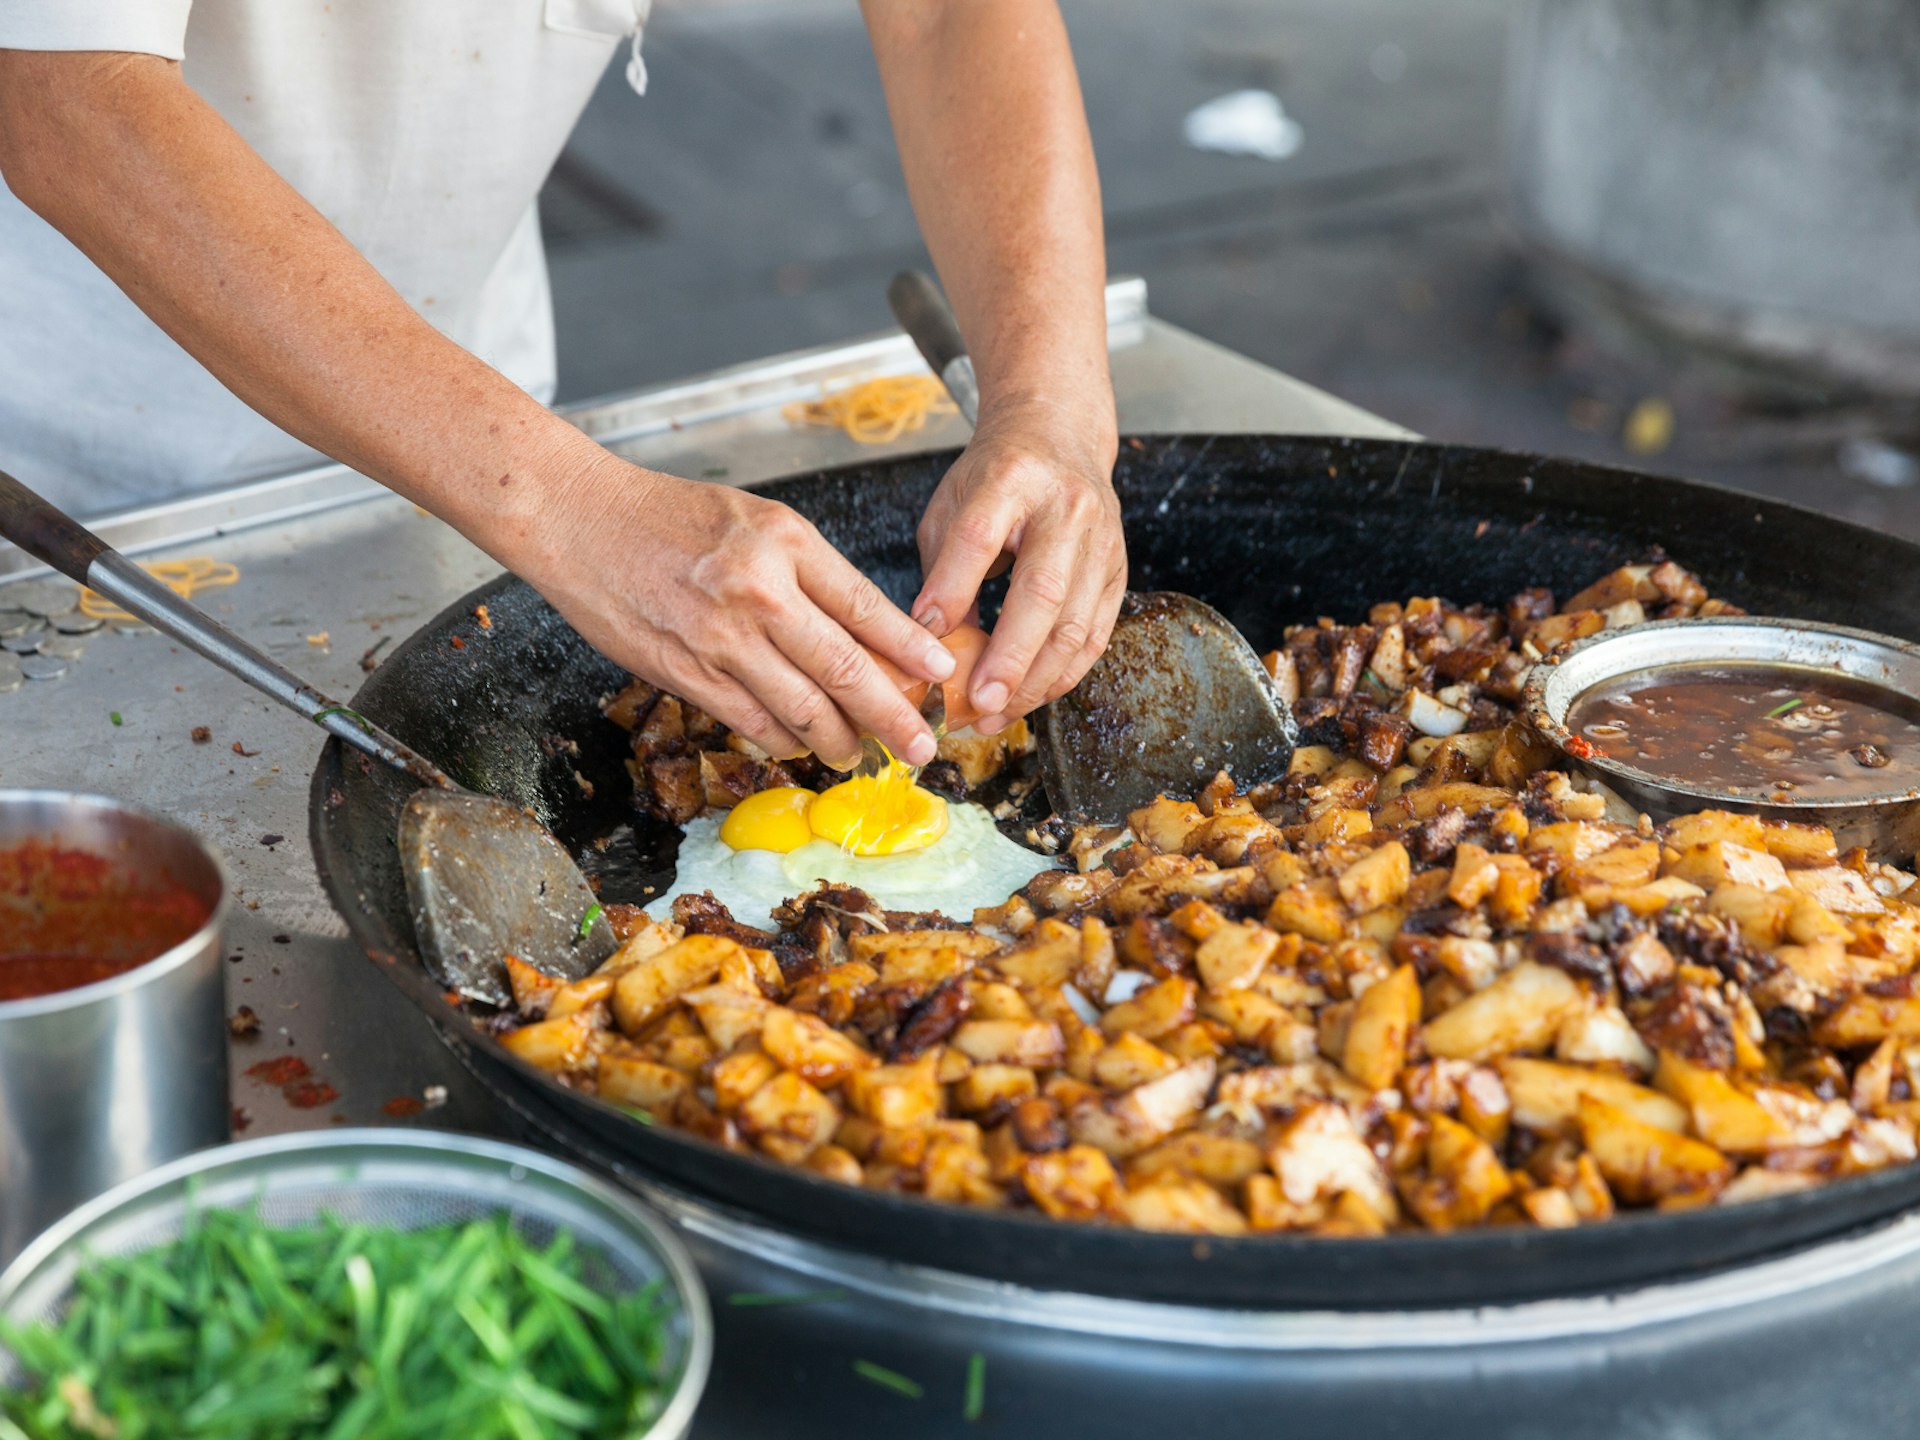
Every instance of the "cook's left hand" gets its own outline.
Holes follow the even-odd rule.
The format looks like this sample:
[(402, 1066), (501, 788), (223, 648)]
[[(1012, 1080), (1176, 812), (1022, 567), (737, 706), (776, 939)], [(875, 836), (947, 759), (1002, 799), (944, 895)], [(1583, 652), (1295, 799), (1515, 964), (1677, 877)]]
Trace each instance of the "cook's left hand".
[(937, 489), (916, 532), (926, 579), (910, 613), (937, 635), (945, 635), (973, 611), (982, 582), (1013, 565), (1008, 594), (988, 648), (972, 676), (970, 696), (983, 717), (974, 728), (989, 735), (1072, 688), (1105, 649), (1128, 577), (1119, 506), (1110, 480), (1118, 446), (1108, 410), (1105, 422), (1056, 414), (985, 416), (972, 441)]

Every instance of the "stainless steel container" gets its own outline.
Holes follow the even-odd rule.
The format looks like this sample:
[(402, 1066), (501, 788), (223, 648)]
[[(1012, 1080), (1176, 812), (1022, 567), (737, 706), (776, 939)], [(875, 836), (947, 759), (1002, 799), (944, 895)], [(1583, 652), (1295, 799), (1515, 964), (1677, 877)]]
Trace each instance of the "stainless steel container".
[[(78, 1269), (92, 1256), (113, 1256), (152, 1248), (178, 1236), (187, 1207), (253, 1208), (275, 1225), (302, 1225), (328, 1213), (345, 1221), (408, 1227), (464, 1222), (504, 1211), (537, 1244), (560, 1231), (597, 1254), (593, 1283), (611, 1293), (630, 1293), (657, 1282), (676, 1304), (665, 1338), (666, 1392), (646, 1429), (607, 1440), (682, 1440), (691, 1425), (712, 1365), (713, 1324), (704, 1286), (684, 1245), (662, 1220), (633, 1197), (566, 1162), (514, 1145), (462, 1135), (358, 1129), (269, 1137), (183, 1158), (98, 1197), (46, 1231), (0, 1275), (0, 1315), (19, 1324), (54, 1318), (63, 1308)], [(0, 1385), (11, 1379), (0, 1351)]]
[(0, 849), (36, 839), (100, 856), (140, 879), (185, 890), (207, 906), (208, 918), (191, 936), (143, 965), (103, 981), (56, 993), (0, 1003), (0, 1264), (15, 1255), (33, 1235), (85, 1200), (158, 1164), (228, 1139), (229, 1103), (220, 931), (229, 890), (220, 861), (202, 841), (179, 825), (112, 800), (52, 791), (0, 790)]
[(1575, 643), (1535, 667), (1525, 687), (1522, 707), (1531, 726), (1580, 768), (1659, 821), (1684, 812), (1713, 808), (1830, 827), (1841, 849), (1863, 846), (1874, 859), (1901, 865), (1912, 863), (1920, 846), (1920, 789), (1893, 790), (1861, 799), (1801, 799), (1772, 803), (1687, 784), (1597, 754), (1583, 757), (1567, 749), (1573, 737), (1565, 722), (1576, 700), (1597, 687), (1639, 670), (1691, 665), (1736, 664), (1794, 667), (1869, 683), (1910, 699), (1920, 700), (1920, 646), (1867, 631), (1787, 619), (1752, 617), (1712, 617), (1654, 622), (1606, 632)]

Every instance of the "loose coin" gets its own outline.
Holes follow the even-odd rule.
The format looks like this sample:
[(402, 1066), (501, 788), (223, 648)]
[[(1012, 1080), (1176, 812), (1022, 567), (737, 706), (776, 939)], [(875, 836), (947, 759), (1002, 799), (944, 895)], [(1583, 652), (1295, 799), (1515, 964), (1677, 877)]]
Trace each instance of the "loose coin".
[(66, 581), (41, 580), (17, 583), (0, 590), (0, 605), (22, 609), (45, 618), (68, 614), (77, 608), (79, 601), (79, 589)]
[(85, 652), (85, 642), (81, 637), (59, 634), (42, 636), (38, 654), (71, 661), (80, 659)]
[(35, 628), (41, 623), (38, 617), (23, 610), (0, 609), (0, 640), (15, 637)]
[(46, 632), (37, 625), (32, 631), (10, 637), (0, 642), (0, 646), (9, 652), (19, 655), (30, 654), (36, 652)]
[(72, 613), (54, 618), (51, 623), (56, 630), (65, 635), (84, 635), (100, 630), (106, 622), (98, 617), (87, 615), (77, 610)]
[(19, 659), (10, 653), (0, 651), (0, 694), (9, 693), (20, 689), (25, 680)]
[(30, 680), (48, 680), (57, 679), (65, 675), (69, 667), (69, 661), (60, 658), (35, 654), (22, 657), (19, 663), (23, 674)]

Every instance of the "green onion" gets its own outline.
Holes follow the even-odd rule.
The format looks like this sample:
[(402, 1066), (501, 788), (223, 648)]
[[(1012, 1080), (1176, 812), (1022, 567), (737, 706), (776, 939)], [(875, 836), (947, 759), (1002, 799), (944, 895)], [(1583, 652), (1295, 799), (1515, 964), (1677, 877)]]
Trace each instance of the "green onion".
[(145, 1253), (87, 1260), (59, 1322), (23, 1325), (0, 1318), (0, 1343), (19, 1372), (16, 1387), (0, 1391), (0, 1440), (363, 1440), (451, 1434), (521, 1440), (632, 1436), (645, 1429), (664, 1401), (669, 1303), (658, 1286), (616, 1298), (592, 1287), (606, 1262), (562, 1234), (543, 1246), (530, 1242), (505, 1215), (408, 1231), (323, 1217), (303, 1227), (276, 1230), (250, 1211), (194, 1210), (178, 1239)]
[(910, 1399), (919, 1400), (924, 1392), (923, 1387), (917, 1382), (895, 1371), (863, 1359), (857, 1359), (852, 1362), (853, 1371), (870, 1382), (892, 1390)]
[(364, 1255), (355, 1255), (346, 1260), (345, 1271), (353, 1306), (356, 1340), (362, 1350), (372, 1349), (376, 1339), (377, 1309), (377, 1286), (370, 1263)]
[(372, 723), (363, 715), (350, 707), (337, 705), (320, 709), (312, 718), (314, 723), (319, 724), (331, 715), (343, 715), (353, 720), (364, 729), (372, 730)]
[(983, 1414), (985, 1397), (986, 1358), (982, 1352), (975, 1352), (970, 1356), (967, 1373), (963, 1417), (967, 1423), (977, 1422)]
[(845, 1289), (831, 1288), (809, 1291), (787, 1292), (735, 1292), (729, 1295), (727, 1304), (732, 1307), (747, 1308), (828, 1303), (846, 1298), (848, 1293)]
[(121, 713), (117, 711), (111, 711), (109, 716), (111, 724), (116, 727), (122, 726), (124, 722)]
[(578, 938), (584, 941), (589, 935), (596, 921), (600, 919), (604, 913), (604, 909), (598, 902), (590, 904), (583, 916), (578, 927)]
[(1794, 698), (1767, 712), (1764, 718), (1774, 718), (1784, 714), (1800, 706), (1805, 703), (1803, 698)]
[(622, 1108), (628, 1116), (645, 1125), (652, 1125), (656, 1123), (656, 1119), (651, 1112), (640, 1107), (624, 1106)]

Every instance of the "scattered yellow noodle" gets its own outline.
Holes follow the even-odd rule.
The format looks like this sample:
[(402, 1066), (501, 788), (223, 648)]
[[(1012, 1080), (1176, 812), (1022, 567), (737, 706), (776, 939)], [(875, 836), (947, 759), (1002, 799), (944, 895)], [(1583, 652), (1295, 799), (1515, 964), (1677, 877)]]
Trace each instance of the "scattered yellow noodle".
[[(240, 568), (230, 563), (203, 556), (182, 560), (143, 563), (140, 567), (184, 598), (192, 598), (198, 591), (232, 585), (240, 578)], [(112, 621), (136, 619), (131, 614), (90, 588), (82, 588), (80, 604), (81, 613), (93, 618)]]
[(876, 378), (827, 393), (820, 400), (797, 402), (784, 407), (783, 414), (791, 423), (841, 428), (853, 441), (863, 444), (886, 444), (898, 439), (903, 433), (921, 431), (930, 416), (952, 414), (957, 409), (936, 377), (917, 374)]

